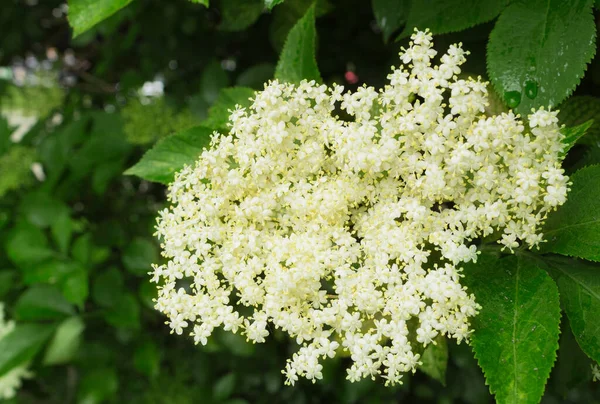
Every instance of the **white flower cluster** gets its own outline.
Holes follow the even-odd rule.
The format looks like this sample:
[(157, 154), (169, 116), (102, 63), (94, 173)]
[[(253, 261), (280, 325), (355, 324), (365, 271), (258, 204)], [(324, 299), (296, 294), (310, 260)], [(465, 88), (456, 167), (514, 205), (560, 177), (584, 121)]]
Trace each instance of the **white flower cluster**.
[[(391, 71), (389, 84), (379, 91), (367, 86), (346, 94), (341, 86), (329, 87), (306, 81), (297, 86), (272, 81), (256, 94), (251, 107), (231, 112), (231, 136), (213, 135), (212, 147), (203, 153), (194, 167), (183, 168), (169, 188), (170, 207), (160, 213), (157, 230), (167, 264), (154, 266), (153, 279), (160, 289), (155, 308), (167, 315), (171, 329), (179, 335), (188, 329), (196, 342), (204, 344), (215, 328), (242, 333), (252, 342), (261, 343), (278, 328), (301, 344), (283, 371), (291, 385), (301, 376), (313, 380), (322, 378), (321, 360), (341, 354), (350, 355), (349, 381), (380, 375), (389, 383), (400, 383), (403, 373), (418, 367), (421, 350), (441, 334), (461, 341), (469, 338), (469, 320), (480, 308), (460, 282), (460, 263), (477, 260), (476, 239), (496, 233), (500, 243), (512, 250), (522, 242), (532, 246), (543, 240), (537, 229), (548, 212), (564, 202), (568, 186), (559, 159), (563, 146), (555, 112), (540, 110), (529, 117), (529, 132), (513, 112), (487, 118), (482, 115), (487, 102), (486, 82), (457, 79), (466, 52), (453, 45), (434, 67), (431, 62), (435, 54), (429, 32), (414, 33), (410, 47), (399, 54), (405, 66)], [(336, 116), (338, 104), (348, 119)]]
[[(22, 379), (29, 378), (33, 375), (28, 369), (28, 364), (25, 364), (14, 368), (7, 373), (0, 377), (0, 400), (7, 400), (13, 398), (16, 394), (17, 390), (22, 386)], [(8, 321), (5, 319), (4, 304), (0, 302), (0, 340), (14, 329), (15, 325), (13, 321)]]

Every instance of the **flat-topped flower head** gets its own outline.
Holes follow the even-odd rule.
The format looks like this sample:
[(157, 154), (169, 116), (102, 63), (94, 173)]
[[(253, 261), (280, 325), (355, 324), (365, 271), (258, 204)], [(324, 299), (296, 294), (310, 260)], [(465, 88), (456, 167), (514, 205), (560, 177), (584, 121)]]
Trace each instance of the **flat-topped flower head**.
[[(195, 165), (184, 168), (169, 187), (170, 206), (159, 214), (157, 229), (166, 263), (154, 267), (153, 280), (160, 290), (155, 306), (168, 317), (173, 333), (189, 333), (197, 343), (205, 344), (215, 328), (242, 333), (250, 342), (263, 343), (276, 328), (287, 334), (300, 345), (283, 370), (290, 385), (302, 377), (315, 381), (322, 378), (322, 361), (343, 353), (352, 359), (347, 378), (352, 381), (380, 376), (392, 384), (401, 382), (403, 373), (416, 370), (423, 348), (442, 335), (460, 341), (469, 339), (471, 319), (480, 308), (460, 281), (462, 263), (477, 260), (476, 239), (494, 235), (508, 250), (543, 241), (539, 229), (548, 212), (565, 202), (568, 180), (561, 168), (562, 139), (554, 112), (540, 110), (531, 114), (529, 128), (512, 112), (489, 117), (483, 115), (487, 104), (486, 84), (479, 79), (458, 79), (466, 53), (456, 44), (432, 66), (436, 54), (429, 31), (414, 33), (410, 47), (399, 54), (404, 65), (391, 71), (388, 85), (380, 90), (365, 86), (352, 93), (310, 81), (295, 85), (270, 81), (247, 109), (239, 108), (230, 114), (230, 136), (214, 134), (210, 149), (204, 151)], [(339, 120), (338, 104), (353, 119)]]

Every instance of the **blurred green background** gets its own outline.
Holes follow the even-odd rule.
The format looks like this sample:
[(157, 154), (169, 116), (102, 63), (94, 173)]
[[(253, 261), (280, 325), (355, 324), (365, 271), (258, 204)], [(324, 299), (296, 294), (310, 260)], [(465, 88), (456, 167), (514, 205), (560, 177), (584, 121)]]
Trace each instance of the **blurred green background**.
[[(165, 203), (165, 187), (121, 174), (160, 138), (203, 122), (222, 89), (235, 85), (259, 89), (271, 78), (287, 33), (312, 2), (304, 0), (288, 0), (267, 12), (261, 0), (214, 0), (208, 8), (185, 0), (137, 0), (74, 40), (67, 20), (68, 6), (57, 0), (3, 0), (0, 14), (0, 297), (5, 306), (7, 318), (14, 321), (13, 338), (0, 338), (0, 389), (15, 366), (27, 365), (31, 372), (15, 396), (0, 402), (15, 403), (371, 403), (483, 403), (494, 402), (468, 345), (450, 343), (447, 370), (432, 377), (420, 371), (406, 377), (404, 385), (386, 389), (380, 381), (347, 382), (344, 377), (348, 359), (338, 358), (327, 363), (324, 380), (315, 384), (304, 381), (286, 388), (280, 371), (297, 347), (276, 331), (266, 344), (253, 346), (239, 336), (218, 331), (205, 347), (194, 346), (190, 338), (170, 335), (164, 318), (151, 308), (156, 286), (149, 283), (150, 264), (160, 260), (158, 243), (153, 236), (156, 213)], [(326, 0), (317, 2), (317, 62), (325, 82), (344, 84), (349, 90), (364, 84), (382, 86), (391, 65), (397, 65), (399, 47), (408, 42), (388, 40), (402, 31), (401, 0), (388, 15), (386, 1)], [(559, 354), (543, 403), (598, 403), (599, 387), (591, 381), (590, 365), (564, 323)], [(436, 46), (442, 49), (460, 40), (471, 53), (465, 72), (486, 77), (485, 51), (492, 21), (455, 33), (436, 36)], [(595, 59), (577, 90), (581, 98), (597, 95), (600, 73)], [(585, 108), (600, 108), (595, 97)], [(498, 98), (492, 107), (501, 110), (506, 108)]]

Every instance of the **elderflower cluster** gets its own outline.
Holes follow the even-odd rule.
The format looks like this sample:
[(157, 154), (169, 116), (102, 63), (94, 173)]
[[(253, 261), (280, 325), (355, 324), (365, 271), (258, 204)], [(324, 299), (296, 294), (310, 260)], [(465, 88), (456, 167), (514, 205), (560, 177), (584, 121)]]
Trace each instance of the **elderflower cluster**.
[(322, 360), (342, 354), (350, 356), (349, 381), (380, 375), (390, 384), (400, 383), (404, 372), (413, 371), (420, 363), (420, 352), (439, 335), (462, 341), (470, 337), (470, 319), (478, 312), (479, 306), (460, 282), (462, 263), (477, 260), (476, 239), (490, 235), (510, 250), (523, 243), (533, 247), (543, 240), (538, 230), (547, 213), (566, 201), (567, 179), (559, 165), (563, 146), (555, 112), (540, 110), (529, 116), (529, 128), (512, 112), (492, 117), (482, 116), (487, 103), (486, 82), (457, 79), (467, 52), (453, 45), (434, 67), (432, 36), (427, 31), (414, 33), (410, 47), (399, 54), (404, 66), (393, 69), (383, 90), (366, 87), (345, 94), (342, 86), (329, 87), (305, 81), (296, 86), (273, 81), (257, 93), (249, 109), (237, 108), (230, 116), (231, 136), (213, 135), (211, 148), (203, 152), (195, 166), (183, 168), (169, 188), (170, 207), (160, 213), (157, 229), (166, 263), (154, 266), (153, 279), (160, 289), (155, 308), (167, 315), (171, 329), (178, 334), (187, 333), (203, 345), (216, 328), (242, 333), (251, 342), (261, 343), (276, 330), (284, 331), (300, 345), (283, 370), (290, 385), (302, 377), (315, 381), (322, 378)]
[[(12, 369), (7, 373), (0, 377), (0, 400), (7, 400), (15, 397), (17, 390), (21, 387), (23, 379), (32, 377), (32, 373), (28, 369), (28, 364), (25, 364)], [(4, 304), (0, 301), (0, 340), (8, 334), (14, 329), (15, 325), (13, 321), (8, 321), (5, 319)]]

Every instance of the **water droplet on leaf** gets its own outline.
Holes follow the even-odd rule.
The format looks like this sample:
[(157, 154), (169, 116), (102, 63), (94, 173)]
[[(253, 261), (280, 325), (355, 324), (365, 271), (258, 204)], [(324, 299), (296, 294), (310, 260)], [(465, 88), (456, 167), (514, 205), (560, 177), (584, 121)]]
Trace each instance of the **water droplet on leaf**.
[(538, 87), (536, 82), (531, 80), (527, 80), (525, 83), (525, 93), (528, 98), (533, 99), (537, 96), (538, 91)]
[(521, 98), (521, 93), (517, 91), (510, 91), (504, 93), (504, 97), (509, 108), (515, 108), (520, 104)]

